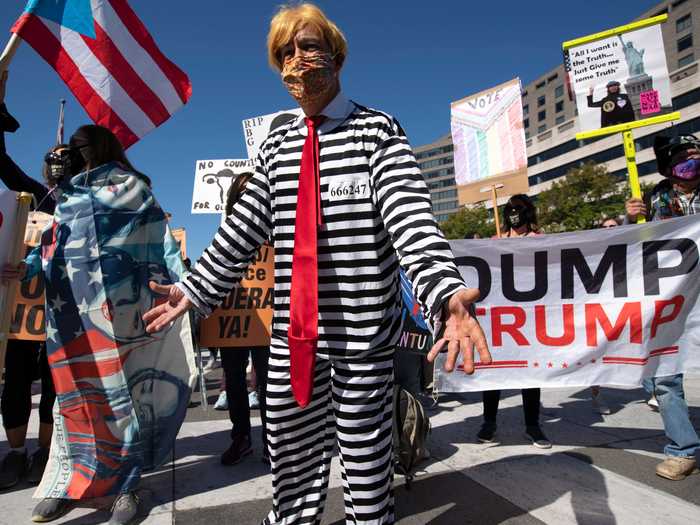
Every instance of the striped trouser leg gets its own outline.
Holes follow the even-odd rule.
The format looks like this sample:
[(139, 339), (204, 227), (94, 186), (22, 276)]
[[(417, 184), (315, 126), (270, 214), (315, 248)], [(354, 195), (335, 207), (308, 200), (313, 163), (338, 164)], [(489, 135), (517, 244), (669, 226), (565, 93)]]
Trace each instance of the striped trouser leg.
[(360, 361), (342, 360), (333, 360), (332, 393), (340, 455), (345, 502), (346, 523), (367, 525), (372, 524), (388, 524), (394, 522), (392, 442), (393, 358), (393, 351), (376, 356), (364, 358)]
[(268, 442), (273, 480), (273, 508), (263, 523), (273, 525), (287, 525), (307, 523), (320, 523), (327, 492), (331, 460), (335, 442), (335, 433), (330, 381), (331, 363), (327, 360), (317, 359), (312, 400), (306, 408), (302, 409), (298, 406), (291, 392), (289, 354), (289, 348), (272, 345), (268, 368), (266, 405)]

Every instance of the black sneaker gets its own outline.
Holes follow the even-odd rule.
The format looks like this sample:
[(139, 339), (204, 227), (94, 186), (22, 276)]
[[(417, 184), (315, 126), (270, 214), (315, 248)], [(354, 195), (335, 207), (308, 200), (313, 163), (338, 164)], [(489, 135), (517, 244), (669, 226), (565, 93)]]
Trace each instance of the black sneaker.
[(535, 447), (542, 449), (548, 449), (552, 447), (552, 443), (551, 442), (542, 431), (539, 426), (533, 426), (529, 427), (526, 427), (525, 437), (530, 440)]
[(235, 436), (231, 445), (222, 455), (221, 458), (221, 464), (228, 466), (234, 465), (240, 461), (243, 457), (252, 453), (252, 449), (250, 436)]
[(139, 497), (133, 492), (119, 495), (114, 502), (112, 508), (112, 514), (108, 525), (130, 525), (136, 517), (138, 513)]
[(41, 447), (31, 456), (30, 467), (26, 479), (29, 484), (36, 485), (40, 483), (49, 457), (49, 449)]
[(4, 458), (0, 467), (0, 489), (5, 489), (10, 488), (18, 484), (21, 479), (24, 475), (27, 469), (27, 455), (26, 451), (22, 453), (14, 451), (10, 451)]
[(497, 427), (496, 423), (484, 422), (481, 428), (477, 435), (477, 440), (482, 443), (493, 443)]
[(35, 507), (32, 514), (32, 521), (35, 522), (41, 523), (53, 521), (63, 516), (73, 508), (74, 500), (54, 498), (44, 498)]

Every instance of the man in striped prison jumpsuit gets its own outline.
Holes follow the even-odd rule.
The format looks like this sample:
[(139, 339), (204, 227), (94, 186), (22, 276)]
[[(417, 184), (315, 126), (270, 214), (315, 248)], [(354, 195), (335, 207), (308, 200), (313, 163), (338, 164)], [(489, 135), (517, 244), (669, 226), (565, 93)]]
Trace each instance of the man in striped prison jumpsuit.
[(479, 292), (466, 287), (454, 263), (453, 256), (432, 215), (429, 193), (401, 126), (393, 117), (350, 101), (341, 93), (338, 77), (348, 47), (340, 30), (313, 4), (282, 8), (272, 20), (268, 42), (269, 60), (306, 114), (273, 131), (263, 144), (246, 191), (188, 277), (173, 287), (152, 286), (155, 291), (169, 294), (169, 300), (145, 315), (151, 331), (159, 330), (192, 306), (207, 314), (238, 284), (257, 247), (269, 238), (275, 246), (274, 312), (267, 392), (267, 428), (273, 480), (273, 508), (264, 523), (277, 524), (320, 523), (335, 443), (339, 446), (347, 523), (369, 524), (394, 522), (391, 451), (392, 439), (393, 350), (401, 329), (399, 265), (404, 268), (414, 287), (414, 293), (434, 327), (444, 326), (444, 335), (430, 353), (432, 359), (443, 346), (449, 348), (446, 369), (451, 372), (461, 351), (466, 372), (473, 372), (473, 346), (478, 348), (482, 362), (490, 359), (482, 330), (469, 312)]

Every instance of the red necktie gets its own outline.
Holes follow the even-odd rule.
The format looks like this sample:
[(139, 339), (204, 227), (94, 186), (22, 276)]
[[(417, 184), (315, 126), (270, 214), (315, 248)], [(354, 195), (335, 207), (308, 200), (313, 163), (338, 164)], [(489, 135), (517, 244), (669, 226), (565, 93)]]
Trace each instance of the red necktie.
[(313, 392), (314, 371), (318, 337), (318, 271), (317, 238), (318, 226), (321, 225), (319, 155), (318, 137), (316, 129), (324, 117), (305, 118), (308, 134), (303, 147), (299, 179), (292, 267), (290, 306), (290, 324), (288, 332), (288, 338), (290, 353), (290, 371), (292, 392), (299, 406), (303, 408), (309, 404)]

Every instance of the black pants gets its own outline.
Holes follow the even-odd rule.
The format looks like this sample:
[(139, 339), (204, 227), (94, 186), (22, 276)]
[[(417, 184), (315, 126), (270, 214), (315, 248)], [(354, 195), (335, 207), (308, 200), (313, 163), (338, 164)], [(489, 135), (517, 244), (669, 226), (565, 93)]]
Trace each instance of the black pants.
[(31, 392), (32, 381), (41, 377), (41, 396), (39, 408), (40, 423), (53, 424), (52, 410), (56, 396), (44, 346), (40, 342), (16, 340), (8, 340), (5, 365), (5, 382), (0, 403), (3, 419), (3, 425), (5, 429), (14, 429), (26, 425), (29, 421), (32, 407)]
[[(539, 388), (521, 389), (525, 424), (527, 427), (534, 426), (539, 426), (539, 418), (541, 390)], [(496, 423), (496, 418), (501, 394), (501, 390), (483, 391), (484, 419), (485, 423)]]
[(266, 450), (267, 442), (265, 427), (266, 423), (266, 405), (265, 388), (267, 381), (267, 376), (269, 353), (269, 347), (257, 347), (250, 350), (239, 348), (221, 348), (220, 352), (222, 364), (226, 380), (226, 391), (230, 418), (233, 425), (230, 437), (249, 435), (251, 431), (250, 411), (246, 378), (246, 369), (250, 353), (257, 378), (257, 392), (260, 405), (260, 412), (262, 420), (262, 444)]

